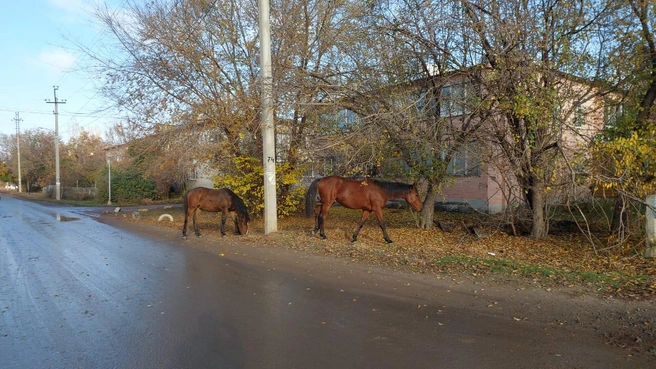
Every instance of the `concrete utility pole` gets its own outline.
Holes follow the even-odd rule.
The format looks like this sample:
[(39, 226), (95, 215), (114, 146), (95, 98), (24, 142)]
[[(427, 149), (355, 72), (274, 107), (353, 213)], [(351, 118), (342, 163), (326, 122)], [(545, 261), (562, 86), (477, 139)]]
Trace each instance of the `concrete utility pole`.
[(107, 205), (112, 205), (111, 198), (111, 157), (108, 153), (107, 155), (108, 175), (108, 200)]
[(270, 27), (269, 18), (269, 4), (268, 0), (258, 0), (259, 8), (259, 23), (260, 35), (261, 99), (262, 107), (261, 118), (263, 142), (264, 188), (264, 233), (266, 234), (277, 231), (276, 177), (275, 166), (276, 159), (275, 148), (275, 130), (273, 118), (273, 106), (272, 97), (273, 81), (271, 67)]
[(66, 100), (59, 101), (57, 98), (56, 91), (58, 90), (58, 86), (53, 86), (54, 100), (53, 102), (46, 98), (46, 103), (54, 103), (55, 105), (54, 116), (55, 114), (55, 156), (56, 178), (56, 184), (55, 188), (56, 192), (56, 200), (61, 200), (61, 189), (60, 176), (59, 153), (59, 142), (58, 119), (58, 104), (65, 104)]
[(21, 166), (20, 151), (20, 121), (23, 121), (22, 120), (19, 116), (19, 112), (17, 112), (16, 111), (14, 120), (16, 124), (16, 130), (17, 152), (17, 158), (18, 180), (18, 187), (19, 193), (22, 192)]
[(646, 196), (646, 201), (647, 205), (646, 210), (646, 245), (644, 253), (644, 258), (656, 258), (656, 194)]

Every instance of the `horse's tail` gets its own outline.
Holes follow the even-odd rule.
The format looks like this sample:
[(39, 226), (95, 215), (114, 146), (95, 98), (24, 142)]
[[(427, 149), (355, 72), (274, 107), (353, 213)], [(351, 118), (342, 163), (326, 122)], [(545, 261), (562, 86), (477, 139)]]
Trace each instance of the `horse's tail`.
[(188, 199), (189, 191), (188, 191), (184, 194), (183, 199), (183, 211), (185, 218), (186, 219), (188, 208)]
[(317, 201), (317, 190), (319, 179), (315, 179), (309, 186), (305, 196), (305, 211), (306, 217), (311, 217), (315, 208)]
[(187, 225), (188, 219), (188, 201), (189, 191), (187, 191), (183, 196), (183, 214), (184, 219), (182, 231), (183, 238), (186, 238)]

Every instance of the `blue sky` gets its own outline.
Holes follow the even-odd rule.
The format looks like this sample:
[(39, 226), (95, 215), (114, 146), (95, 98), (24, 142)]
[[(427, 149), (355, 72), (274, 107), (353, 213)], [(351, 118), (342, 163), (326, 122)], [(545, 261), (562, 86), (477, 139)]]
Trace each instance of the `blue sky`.
[[(20, 0), (16, 1), (4, 1), (0, 13), (0, 46), (2, 53), (0, 60), (0, 134), (16, 134), (15, 113), (19, 111), (21, 132), (38, 127), (55, 130), (54, 105), (46, 103), (46, 99), (54, 101), (53, 86), (58, 86), (57, 100), (66, 100), (65, 104), (59, 105), (59, 132), (65, 142), (83, 129), (101, 135), (112, 122), (112, 113), (99, 110), (106, 105), (97, 92), (93, 77), (79, 69), (85, 64), (84, 57), (70, 39), (91, 48), (100, 40), (100, 29), (92, 13), (95, 4), (103, 0)], [(108, 3), (119, 3), (115, 0)]]

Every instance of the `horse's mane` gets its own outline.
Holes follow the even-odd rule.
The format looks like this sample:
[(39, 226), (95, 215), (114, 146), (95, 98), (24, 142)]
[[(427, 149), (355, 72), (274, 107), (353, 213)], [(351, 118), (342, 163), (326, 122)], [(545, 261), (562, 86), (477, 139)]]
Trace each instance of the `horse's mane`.
[(373, 180), (374, 183), (384, 189), (389, 195), (394, 196), (398, 196), (403, 197), (412, 189), (413, 185), (397, 182), (392, 182)]
[(244, 217), (247, 222), (250, 222), (250, 218), (249, 213), (245, 204), (241, 198), (235, 194), (232, 190), (228, 189), (226, 189), (230, 196), (234, 207), (236, 212), (239, 214), (237, 215)]

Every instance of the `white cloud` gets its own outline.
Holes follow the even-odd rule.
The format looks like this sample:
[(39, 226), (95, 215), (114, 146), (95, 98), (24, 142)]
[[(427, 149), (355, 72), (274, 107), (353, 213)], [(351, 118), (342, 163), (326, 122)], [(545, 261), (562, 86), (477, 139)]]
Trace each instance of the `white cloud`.
[(69, 24), (73, 24), (82, 22), (89, 17), (90, 14), (93, 14), (95, 9), (100, 5), (102, 0), (48, 0), (50, 6), (60, 11), (53, 12), (50, 16), (54, 19), (61, 23)]
[(36, 59), (31, 60), (33, 63), (45, 68), (51, 72), (56, 73), (63, 73), (69, 71), (74, 68), (77, 62), (76, 56), (61, 49), (53, 49), (51, 50), (45, 50), (40, 52)]
[(60, 9), (70, 13), (79, 13), (83, 9), (87, 7), (88, 2), (83, 0), (48, 0), (52, 6)]

